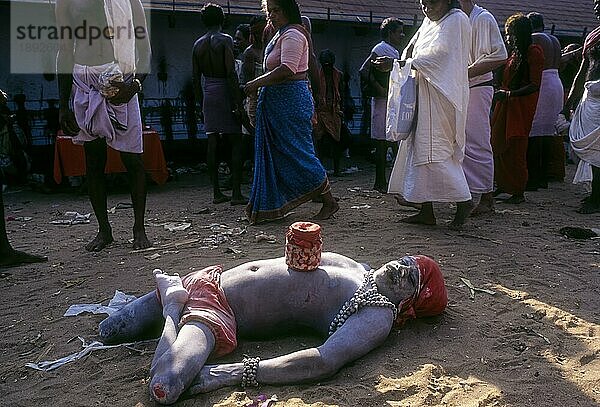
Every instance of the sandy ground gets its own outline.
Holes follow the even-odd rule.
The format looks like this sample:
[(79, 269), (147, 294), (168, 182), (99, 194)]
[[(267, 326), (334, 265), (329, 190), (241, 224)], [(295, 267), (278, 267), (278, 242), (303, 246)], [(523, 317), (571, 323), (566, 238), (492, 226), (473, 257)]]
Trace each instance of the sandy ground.
[[(368, 191), (373, 182), (373, 165), (358, 161), (360, 172), (332, 180), (334, 193), (340, 197), (341, 210), (333, 220), (323, 222), (325, 250), (338, 252), (374, 265), (409, 254), (423, 253), (435, 258), (442, 266), (449, 292), (450, 306), (441, 317), (408, 323), (402, 330), (393, 332), (383, 346), (345, 368), (329, 380), (314, 384), (276, 387), (266, 386), (243, 393), (236, 387), (181, 401), (182, 406), (240, 406), (260, 394), (277, 395), (279, 406), (589, 406), (600, 404), (600, 240), (572, 240), (557, 233), (562, 226), (600, 227), (600, 215), (584, 216), (574, 212), (584, 194), (580, 188), (567, 183), (551, 184), (550, 189), (527, 194), (527, 203), (516, 206), (498, 204), (496, 215), (470, 219), (463, 232), (451, 232), (444, 224), (453, 214), (449, 205), (437, 205), (438, 227), (420, 227), (397, 222), (413, 210), (399, 208), (392, 197)], [(318, 210), (318, 204), (304, 204), (283, 222), (248, 227), (242, 220), (243, 208), (212, 204), (206, 174), (186, 174), (162, 187), (151, 187), (148, 198), (147, 229), (158, 250), (132, 254), (130, 244), (132, 221), (131, 209), (118, 209), (110, 215), (116, 242), (101, 253), (91, 255), (82, 248), (96, 231), (95, 218), (89, 224), (62, 226), (49, 223), (65, 211), (91, 212), (86, 196), (75, 193), (47, 195), (12, 189), (5, 197), (8, 217), (32, 217), (31, 221), (8, 221), (9, 237), (15, 247), (49, 255), (46, 264), (1, 270), (0, 286), (2, 291), (0, 353), (0, 406), (153, 406), (146, 387), (154, 343), (100, 351), (46, 374), (26, 367), (24, 363), (55, 359), (82, 349), (77, 336), (94, 339), (101, 315), (63, 316), (70, 304), (108, 302), (116, 288), (138, 296), (154, 288), (151, 271), (156, 267), (179, 273), (218, 262), (229, 268), (251, 259), (282, 256), (284, 231), (291, 222), (306, 219)], [(268, 342), (242, 342), (238, 350), (224, 360), (239, 361), (245, 353), (266, 358), (321, 343), (317, 337), (291, 337)], [(165, 222), (191, 222), (189, 229), (171, 232), (163, 228)], [(493, 290), (495, 295), (477, 291), (472, 300), (462, 278), (469, 279), (475, 287)], [(109, 208), (130, 199), (125, 192), (109, 196)], [(277, 243), (255, 240), (260, 231), (277, 236)]]

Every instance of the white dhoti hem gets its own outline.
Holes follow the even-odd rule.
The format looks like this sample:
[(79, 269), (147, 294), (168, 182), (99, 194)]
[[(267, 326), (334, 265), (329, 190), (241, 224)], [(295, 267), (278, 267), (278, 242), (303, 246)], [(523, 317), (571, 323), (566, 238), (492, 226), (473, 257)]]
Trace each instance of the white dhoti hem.
[(465, 156), (462, 165), (469, 188), (472, 194), (483, 194), (493, 191), (494, 169), (493, 153), (491, 143), (491, 134), (490, 111), (494, 91), (492, 86), (483, 86), (470, 89), (470, 94), (466, 126)]
[(548, 69), (543, 71), (542, 76), (538, 100), (535, 114), (533, 119), (532, 126), (529, 137), (545, 136), (553, 136), (557, 134), (556, 127), (556, 123), (559, 115), (563, 109), (564, 105), (564, 90), (557, 69)]
[(386, 140), (386, 125), (387, 103), (387, 97), (379, 98), (371, 98), (371, 138), (377, 140)]
[(410, 139), (401, 142), (394, 166), (389, 180), (388, 192), (402, 195), (407, 201), (416, 203), (433, 202), (461, 202), (470, 200), (471, 196), (461, 163), (452, 156), (443, 161), (417, 165), (413, 161), (413, 150), (410, 146)]

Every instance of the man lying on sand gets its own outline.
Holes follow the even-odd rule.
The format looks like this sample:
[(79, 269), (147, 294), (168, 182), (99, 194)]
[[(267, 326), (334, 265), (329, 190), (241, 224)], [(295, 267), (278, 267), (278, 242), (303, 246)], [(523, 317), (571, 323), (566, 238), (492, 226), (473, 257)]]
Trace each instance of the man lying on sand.
[[(163, 404), (174, 403), (184, 391), (194, 394), (209, 392), (227, 386), (256, 386), (260, 384), (284, 384), (318, 380), (335, 374), (341, 367), (373, 350), (385, 340), (394, 325), (402, 325), (407, 319), (440, 314), (447, 306), (447, 291), (438, 265), (430, 258), (423, 256), (408, 256), (373, 270), (347, 257), (333, 253), (323, 253), (319, 267), (310, 273), (291, 270), (283, 258), (252, 261), (225, 271), (218, 265), (190, 273), (182, 278), (154, 270), (158, 292), (147, 293), (100, 323), (100, 335), (106, 344), (135, 340), (145, 336), (149, 328), (165, 322), (151, 366), (150, 393), (155, 400)], [(319, 346), (264, 360), (248, 357), (240, 363), (204, 365), (209, 356), (223, 356), (237, 347), (237, 336), (266, 337), (283, 334), (300, 327), (312, 329), (327, 339)]]

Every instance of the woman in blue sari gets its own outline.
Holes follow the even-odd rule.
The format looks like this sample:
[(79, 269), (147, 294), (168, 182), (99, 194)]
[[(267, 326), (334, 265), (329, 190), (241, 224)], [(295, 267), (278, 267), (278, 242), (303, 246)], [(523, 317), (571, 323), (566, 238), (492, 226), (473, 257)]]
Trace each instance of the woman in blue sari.
[(270, 22), (277, 32), (265, 49), (265, 74), (245, 84), (245, 94), (251, 94), (261, 88), (257, 108), (255, 150), (255, 166), (252, 188), (246, 212), (251, 224), (282, 218), (294, 208), (315, 198), (321, 198), (323, 206), (313, 220), (329, 219), (340, 208), (332, 195), (326, 171), (316, 156), (312, 138), (312, 119), (314, 106), (307, 79), (309, 55), (312, 51), (309, 33), (302, 26), (299, 8), (295, 0), (263, 0), (263, 6)]

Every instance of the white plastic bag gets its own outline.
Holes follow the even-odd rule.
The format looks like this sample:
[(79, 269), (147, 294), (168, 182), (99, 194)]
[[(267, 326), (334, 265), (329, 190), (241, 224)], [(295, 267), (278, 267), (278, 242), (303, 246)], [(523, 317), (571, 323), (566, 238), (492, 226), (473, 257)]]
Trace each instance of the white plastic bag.
[(397, 60), (395, 61), (390, 75), (386, 121), (386, 139), (389, 141), (399, 141), (407, 139), (413, 130), (416, 119), (417, 101), (417, 92), (416, 79), (411, 73), (411, 63), (407, 62), (402, 68)]

